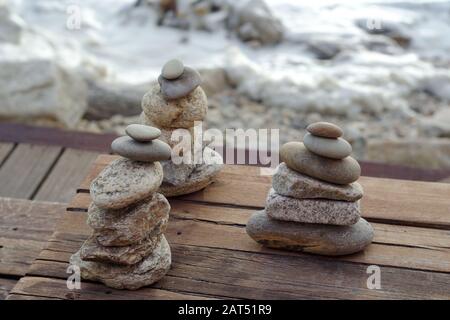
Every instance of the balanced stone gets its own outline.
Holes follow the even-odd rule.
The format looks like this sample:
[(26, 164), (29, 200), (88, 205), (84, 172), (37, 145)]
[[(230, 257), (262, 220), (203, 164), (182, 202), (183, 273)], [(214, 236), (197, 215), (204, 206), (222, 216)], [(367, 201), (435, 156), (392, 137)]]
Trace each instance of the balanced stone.
[[(164, 181), (161, 186), (159, 192), (168, 197), (176, 196), (195, 192), (204, 188), (213, 182), (215, 177), (223, 167), (223, 163), (215, 160), (221, 158), (220, 154), (207, 146), (203, 151), (203, 164), (197, 164), (184, 182), (177, 184), (170, 183), (168, 180)], [(171, 166), (171, 164), (167, 162), (166, 166)], [(175, 177), (172, 176), (172, 182)], [(174, 163), (173, 166), (177, 166)], [(174, 176), (177, 173), (173, 173)]]
[(350, 155), (352, 151), (352, 147), (345, 139), (339, 138), (334, 139), (318, 137), (308, 133), (306, 133), (303, 139), (304, 146), (310, 151), (318, 155), (329, 158), (336, 159), (341, 159), (345, 158)]
[(186, 96), (201, 84), (202, 80), (200, 74), (195, 70), (186, 66), (182, 75), (175, 80), (167, 80), (161, 75), (158, 79), (161, 89), (161, 91), (164, 97), (169, 100), (178, 99)]
[(306, 129), (307, 131), (313, 135), (326, 138), (337, 138), (342, 136), (343, 132), (341, 128), (334, 124), (327, 122), (315, 122), (317, 123), (310, 124)]
[(163, 160), (167, 160), (171, 158), (171, 149), (169, 145), (164, 142), (160, 140), (154, 140), (146, 142), (139, 142), (128, 136), (123, 136), (114, 140), (111, 145), (111, 150), (115, 153), (131, 160), (145, 162), (154, 162)]
[(360, 208), (359, 201), (353, 202), (323, 199), (298, 199), (284, 196), (276, 193), (274, 189), (271, 189), (268, 196), (265, 210), (267, 215), (272, 218), (279, 220), (297, 222), (318, 224), (341, 225), (351, 225), (357, 222), (360, 218)]
[(159, 89), (157, 85), (154, 85), (144, 96), (142, 102), (142, 107), (146, 117), (146, 122), (149, 122), (160, 128), (189, 128), (193, 127), (196, 121), (202, 121), (205, 117), (208, 109), (206, 96), (202, 88), (198, 87), (182, 99), (170, 100), (166, 100)]
[(145, 125), (139, 124), (131, 124), (127, 126), (125, 130), (127, 135), (134, 139), (134, 140), (142, 142), (146, 142), (151, 141), (156, 139), (161, 135), (161, 131), (157, 128)]
[(162, 161), (161, 164), (163, 168), (164, 175), (163, 180), (163, 184), (178, 185), (182, 184), (187, 181), (192, 173), (197, 166), (193, 164), (186, 164), (182, 163), (180, 164), (176, 164), (172, 161)]
[(183, 64), (180, 60), (176, 59), (173, 59), (166, 62), (162, 69), (161, 76), (166, 79), (171, 80), (179, 78), (183, 73), (184, 69), (184, 65)]
[(125, 265), (134, 265), (150, 254), (154, 250), (160, 239), (160, 235), (146, 239), (140, 242), (126, 246), (104, 246), (99, 244), (96, 240), (95, 235), (91, 235), (83, 244), (80, 250), (80, 255), (83, 260), (88, 261), (94, 261)]
[(163, 169), (159, 162), (148, 163), (150, 162), (137, 162), (123, 158), (119, 158), (106, 167), (93, 181), (90, 188), (90, 194), (94, 203), (100, 208), (109, 209), (118, 209), (126, 207), (134, 203), (149, 197), (153, 193), (157, 191), (163, 180)]
[(367, 221), (362, 218), (355, 224), (348, 226), (341, 226), (301, 223), (296, 223), (281, 221), (269, 218), (264, 211), (260, 211), (253, 214), (247, 224), (246, 229), (248, 235), (256, 241), (268, 247), (312, 253), (317, 254), (334, 256), (350, 254), (363, 250), (366, 246), (370, 244), (373, 238), (373, 228)]
[(70, 258), (70, 264), (78, 266), (80, 269), (82, 278), (94, 281), (99, 281), (112, 288), (134, 290), (150, 285), (159, 280), (167, 273), (170, 268), (171, 262), (171, 254), (169, 245), (163, 234), (160, 240), (151, 254), (146, 257), (140, 262), (134, 265), (129, 266), (106, 263), (89, 261), (83, 261), (80, 256), (80, 250)]
[(340, 160), (325, 158), (314, 154), (306, 149), (303, 143), (297, 142), (288, 142), (281, 147), (280, 152), (281, 161), (286, 163), (289, 168), (304, 174), (318, 179), (337, 184), (348, 184), (354, 182), (360, 177), (361, 169), (357, 161), (350, 156)]
[(319, 198), (335, 200), (352, 201), (356, 201), (362, 198), (363, 194), (363, 188), (357, 181), (346, 185), (339, 185), (319, 180), (290, 169), (285, 163), (281, 163), (277, 168), (272, 179), (272, 186), (277, 193), (286, 196), (301, 199), (310, 199)]
[(166, 198), (162, 195), (158, 193), (153, 193), (149, 199), (145, 199), (136, 204), (133, 204), (125, 208), (115, 210), (111, 209), (102, 209), (98, 207), (93, 203), (89, 206), (87, 224), (94, 229), (94, 234), (98, 243), (104, 246), (125, 246), (137, 243), (149, 237), (157, 236), (165, 231), (169, 218), (170, 206)]

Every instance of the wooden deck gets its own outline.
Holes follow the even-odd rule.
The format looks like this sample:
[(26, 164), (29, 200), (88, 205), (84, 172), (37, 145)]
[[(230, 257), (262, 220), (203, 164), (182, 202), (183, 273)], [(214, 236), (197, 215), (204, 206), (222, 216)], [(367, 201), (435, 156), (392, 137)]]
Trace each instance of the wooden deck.
[[(209, 299), (221, 298), (290, 299), (450, 299), (450, 184), (408, 181), (365, 177), (360, 178), (366, 194), (362, 202), (363, 216), (371, 222), (375, 229), (375, 240), (363, 253), (337, 258), (331, 258), (263, 248), (248, 237), (245, 231), (245, 224), (255, 209), (263, 208), (271, 177), (259, 175), (259, 168), (244, 166), (226, 166), (215, 183), (200, 192), (170, 200), (172, 208), (167, 237), (172, 249), (173, 257), (172, 268), (166, 277), (153, 286), (136, 291), (126, 291), (114, 290), (97, 283), (83, 282), (81, 290), (68, 290), (66, 286), (68, 259), (79, 248), (90, 232), (85, 222), (87, 208), (90, 202), (88, 187), (91, 179), (115, 157), (102, 154), (95, 162), (65, 212), (59, 207), (62, 216), (45, 248), (28, 270), (6, 265), (0, 274), (24, 275), (16, 285), (7, 277), (1, 285), (11, 292), (8, 299)], [(369, 265), (378, 265), (381, 269), (381, 290), (369, 290), (365, 284), (369, 276), (366, 272)]]

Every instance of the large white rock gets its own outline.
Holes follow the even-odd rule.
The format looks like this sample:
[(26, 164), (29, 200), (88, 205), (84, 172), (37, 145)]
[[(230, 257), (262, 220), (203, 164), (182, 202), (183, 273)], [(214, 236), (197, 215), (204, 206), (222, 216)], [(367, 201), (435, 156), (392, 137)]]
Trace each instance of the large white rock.
[(24, 21), (17, 16), (10, 13), (8, 7), (0, 1), (0, 42), (6, 42), (16, 44), (20, 42), (22, 34), (23, 28), (24, 30), (25, 25)]
[(21, 62), (15, 61), (0, 61), (0, 118), (9, 118), (16, 119), (28, 122), (38, 119), (50, 120), (58, 122), (68, 127), (72, 127), (76, 125), (83, 115), (86, 109), (87, 103), (87, 91), (85, 82), (77, 73), (66, 70), (49, 60), (30, 60)]
[(273, 14), (267, 5), (263, 0), (248, 0), (240, 2), (237, 1), (233, 3), (228, 26), (230, 29), (235, 30), (240, 38), (245, 41), (258, 41), (262, 44), (274, 44), (280, 42), (283, 36), (283, 26), (280, 20), (276, 17)]

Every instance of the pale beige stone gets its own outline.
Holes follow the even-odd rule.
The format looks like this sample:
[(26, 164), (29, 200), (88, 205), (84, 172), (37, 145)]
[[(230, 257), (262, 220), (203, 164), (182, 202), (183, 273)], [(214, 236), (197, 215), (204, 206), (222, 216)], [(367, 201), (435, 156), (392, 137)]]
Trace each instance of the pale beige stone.
[(373, 236), (373, 228), (367, 221), (362, 218), (355, 224), (348, 226), (341, 226), (299, 223), (281, 221), (269, 218), (264, 211), (260, 211), (253, 214), (247, 224), (246, 231), (251, 238), (265, 246), (273, 248), (305, 252), (323, 255), (335, 256), (351, 254), (362, 250), (371, 243)]
[(148, 119), (158, 128), (190, 128), (194, 126), (195, 121), (201, 121), (205, 118), (207, 111), (207, 99), (205, 94), (201, 87), (198, 87), (186, 96), (182, 98), (171, 100), (165, 99), (158, 85), (154, 85), (144, 96), (142, 102), (142, 108)]
[(352, 201), (359, 200), (363, 195), (363, 188), (358, 182), (354, 182), (347, 185), (341, 185), (330, 183), (310, 177), (288, 168), (285, 163), (281, 163), (277, 168), (272, 179), (272, 185), (276, 192), (282, 195), (300, 199), (312, 199), (319, 198), (335, 200)]
[(326, 122), (317, 122), (311, 124), (306, 127), (307, 131), (309, 132), (313, 135), (326, 138), (337, 138), (342, 136), (343, 134), (343, 130), (338, 126), (332, 123)]
[(137, 162), (123, 158), (119, 158), (106, 167), (93, 181), (90, 188), (90, 193), (93, 201), (98, 207), (106, 209), (119, 209), (149, 197), (153, 192), (157, 191), (162, 182), (163, 176), (162, 165), (158, 162), (149, 163), (145, 162)]
[(153, 252), (137, 264), (129, 266), (98, 262), (84, 261), (81, 259), (79, 251), (73, 255), (70, 260), (70, 264), (78, 266), (81, 272), (81, 277), (86, 280), (99, 281), (112, 288), (121, 289), (135, 290), (145, 286), (151, 285), (159, 280), (169, 271), (171, 263), (171, 253), (169, 245), (164, 236), (161, 236), (161, 240), (156, 246)]
[(89, 206), (87, 224), (94, 229), (94, 234), (98, 243), (104, 246), (125, 246), (140, 242), (149, 237), (157, 236), (165, 231), (169, 218), (170, 206), (167, 200), (162, 194), (155, 193), (149, 198), (125, 208), (115, 210), (109, 209), (102, 209), (98, 207), (93, 203)]
[(126, 134), (132, 138), (137, 141), (144, 142), (152, 141), (152, 140), (156, 139), (161, 135), (161, 131), (157, 128), (151, 126), (140, 124), (131, 124), (127, 126), (125, 130)]
[(317, 155), (329, 158), (336, 159), (342, 159), (348, 156), (352, 153), (352, 148), (350, 144), (345, 140), (341, 138), (332, 139), (328, 138), (324, 138), (315, 136), (309, 133), (306, 133), (303, 139), (304, 146), (311, 152)]
[(341, 225), (351, 225), (357, 222), (360, 217), (360, 208), (359, 201), (354, 202), (320, 199), (298, 199), (284, 196), (276, 193), (274, 189), (271, 189), (268, 196), (265, 210), (267, 215), (273, 219), (296, 222), (320, 224)]

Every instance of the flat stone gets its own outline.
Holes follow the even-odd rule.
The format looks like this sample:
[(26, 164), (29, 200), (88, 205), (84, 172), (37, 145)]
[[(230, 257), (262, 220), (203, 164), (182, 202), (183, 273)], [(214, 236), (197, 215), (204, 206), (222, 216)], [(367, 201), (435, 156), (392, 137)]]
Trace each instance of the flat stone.
[(351, 225), (357, 222), (360, 218), (360, 206), (359, 201), (351, 202), (335, 200), (319, 199), (298, 199), (284, 196), (276, 193), (274, 189), (270, 189), (268, 196), (265, 211), (268, 216), (274, 219), (286, 221), (320, 224), (339, 225)]
[(313, 135), (309, 133), (306, 133), (303, 139), (304, 146), (311, 152), (317, 155), (329, 158), (336, 159), (344, 159), (352, 153), (352, 148), (350, 144), (345, 140), (341, 138), (337, 138), (335, 139), (318, 137)]
[(165, 64), (162, 69), (161, 74), (162, 77), (168, 80), (173, 80), (178, 78), (183, 74), (184, 70), (184, 66), (182, 62), (180, 60), (176, 59), (172, 59), (165, 63)]
[(150, 254), (154, 250), (160, 239), (160, 235), (146, 239), (138, 243), (126, 246), (103, 246), (98, 243), (95, 235), (91, 235), (83, 244), (80, 250), (81, 259), (85, 261), (90, 261), (103, 262), (124, 265), (134, 265)]
[(184, 67), (183, 73), (177, 79), (173, 80), (166, 80), (163, 76), (159, 76), (158, 81), (160, 85), (162, 94), (163, 94), (164, 98), (171, 100), (180, 98), (185, 97), (200, 85), (202, 81), (200, 74), (195, 70), (188, 67)]
[(151, 141), (156, 139), (161, 136), (161, 131), (157, 128), (145, 125), (139, 124), (131, 124), (126, 127), (125, 131), (127, 135), (134, 139), (134, 140), (142, 142), (146, 142)]
[(343, 131), (341, 128), (334, 124), (327, 122), (317, 122), (307, 126), (306, 130), (313, 135), (320, 137), (329, 138), (337, 138), (342, 136), (343, 135)]
[(111, 209), (102, 209), (98, 207), (93, 203), (89, 206), (87, 224), (94, 229), (94, 234), (98, 243), (104, 246), (125, 246), (140, 242), (149, 237), (153, 237), (157, 236), (165, 231), (169, 218), (170, 206), (166, 198), (162, 194), (154, 193), (147, 199), (143, 200), (137, 204), (133, 204), (125, 208), (115, 210)]
[(158, 139), (146, 142), (139, 142), (128, 136), (122, 136), (114, 140), (111, 145), (111, 150), (115, 153), (123, 157), (127, 158), (131, 160), (143, 162), (154, 162), (163, 160), (167, 160), (171, 158), (171, 149), (169, 145), (162, 141)]
[(201, 121), (205, 118), (208, 108), (206, 95), (205, 94), (201, 87), (198, 87), (183, 98), (172, 100), (166, 100), (163, 95), (158, 85), (154, 85), (144, 96), (142, 102), (142, 108), (146, 116), (146, 123), (151, 123), (159, 128), (190, 128), (194, 127), (195, 121)]
[(312, 177), (332, 183), (339, 184), (348, 184), (354, 182), (360, 177), (361, 169), (357, 161), (350, 156), (340, 160), (325, 158), (314, 154), (306, 149), (303, 143), (297, 142), (289, 142), (280, 147), (280, 158), (282, 162), (285, 162), (288, 167), (296, 171)]
[(258, 211), (252, 215), (247, 224), (246, 231), (250, 237), (262, 245), (273, 248), (304, 252), (323, 255), (335, 256), (351, 254), (362, 250), (371, 243), (373, 236), (373, 228), (367, 221), (362, 218), (355, 224), (348, 226), (341, 226), (314, 224), (286, 222), (269, 218), (264, 211)]
[(106, 209), (118, 209), (123, 208), (147, 198), (153, 193), (157, 191), (163, 180), (163, 170), (161, 164), (157, 162), (150, 163), (146, 162), (137, 162), (123, 158), (119, 158), (103, 169), (97, 177), (92, 182), (90, 188), (90, 194), (93, 201), (98, 207)]
[[(167, 180), (162, 182), (159, 192), (163, 194), (164, 196), (169, 197), (192, 193), (201, 190), (213, 182), (216, 175), (219, 173), (223, 166), (222, 162), (215, 162), (210, 159), (222, 159), (220, 154), (209, 148), (207, 146), (204, 151), (204, 163), (193, 165), (195, 166), (191, 173), (186, 177), (185, 181), (178, 183), (172, 183)], [(174, 179), (176, 175), (184, 175), (186, 172), (170, 172), (172, 170), (177, 171), (176, 165), (171, 166), (170, 164), (166, 164), (166, 169), (170, 167), (168, 176)], [(185, 171), (184, 167), (180, 167), (181, 171)]]
[(70, 264), (78, 266), (81, 272), (81, 277), (86, 280), (99, 281), (110, 287), (117, 289), (122, 289), (135, 290), (145, 286), (151, 285), (159, 280), (169, 271), (171, 263), (171, 253), (169, 245), (163, 234), (160, 239), (153, 252), (137, 264), (129, 266), (98, 262), (84, 261), (81, 259), (79, 251), (70, 257)]
[(313, 199), (317, 198), (347, 201), (356, 201), (362, 198), (363, 194), (363, 188), (358, 182), (354, 182), (347, 185), (339, 185), (319, 180), (302, 174), (287, 167), (286, 163), (281, 163), (277, 168), (272, 179), (272, 186), (277, 193), (285, 196), (300, 199)]

